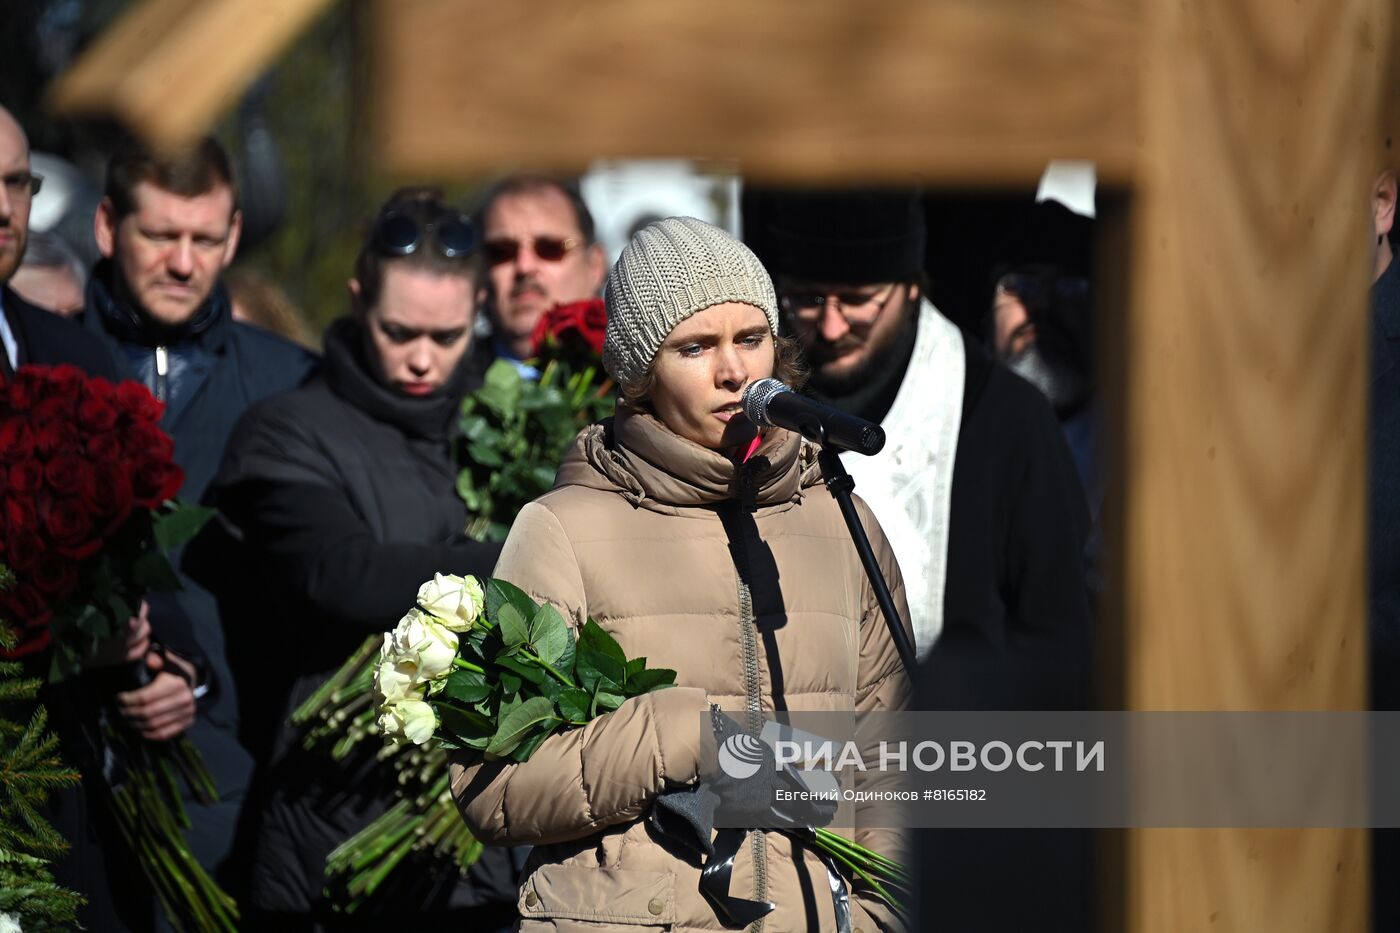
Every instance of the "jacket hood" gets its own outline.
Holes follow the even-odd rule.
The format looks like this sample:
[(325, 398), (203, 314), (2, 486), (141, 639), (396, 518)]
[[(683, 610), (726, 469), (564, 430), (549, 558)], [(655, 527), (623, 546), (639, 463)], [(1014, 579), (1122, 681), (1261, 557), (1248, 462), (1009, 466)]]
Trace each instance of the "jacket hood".
[(797, 434), (776, 428), (768, 431), (756, 452), (741, 466), (722, 453), (705, 448), (675, 434), (653, 415), (621, 404), (616, 415), (584, 430), (567, 453), (556, 477), (555, 488), (574, 485), (619, 493), (634, 506), (671, 514), (682, 508), (705, 507), (737, 499), (747, 509), (790, 505), (800, 500), (804, 489), (822, 482), (815, 449)]
[(148, 346), (170, 345), (189, 340), (214, 350), (226, 340), (233, 323), (230, 300), (222, 280), (216, 282), (209, 296), (186, 322), (172, 326), (156, 321), (136, 309), (126, 295), (126, 287), (117, 283), (115, 268), (110, 260), (103, 259), (95, 267), (87, 285), (85, 297), (85, 313), (102, 324), (104, 329), (122, 342)]

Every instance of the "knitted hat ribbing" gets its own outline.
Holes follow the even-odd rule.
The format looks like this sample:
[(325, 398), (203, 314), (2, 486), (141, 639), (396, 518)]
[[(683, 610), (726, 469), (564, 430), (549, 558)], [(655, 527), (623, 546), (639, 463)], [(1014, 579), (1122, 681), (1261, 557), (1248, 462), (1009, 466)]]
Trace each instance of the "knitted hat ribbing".
[(635, 234), (610, 271), (605, 294), (608, 318), (603, 355), (604, 368), (621, 384), (635, 384), (644, 378), (658, 350), (673, 328), (693, 314), (713, 306), (729, 302), (747, 303), (763, 311), (774, 334), (778, 332), (777, 301), (770, 276), (750, 249), (718, 228), (692, 217), (671, 217), (652, 223)]

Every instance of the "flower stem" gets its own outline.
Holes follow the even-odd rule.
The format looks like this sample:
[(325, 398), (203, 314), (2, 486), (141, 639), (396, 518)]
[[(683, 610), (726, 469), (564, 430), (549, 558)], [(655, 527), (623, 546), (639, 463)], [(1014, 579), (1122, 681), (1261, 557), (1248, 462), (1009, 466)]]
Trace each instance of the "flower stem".
[(541, 666), (563, 684), (570, 686), (574, 686), (573, 681), (561, 673), (549, 663), (544, 661), (534, 653), (523, 647), (519, 649), (521, 655)]
[(483, 668), (475, 664), (460, 657), (456, 657), (453, 661), (454, 666), (477, 673), (484, 674), (485, 672)]

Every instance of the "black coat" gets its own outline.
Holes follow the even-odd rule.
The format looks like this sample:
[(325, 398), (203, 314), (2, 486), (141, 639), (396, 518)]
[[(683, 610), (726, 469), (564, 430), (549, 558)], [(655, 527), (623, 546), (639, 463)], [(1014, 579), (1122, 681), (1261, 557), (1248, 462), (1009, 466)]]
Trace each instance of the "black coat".
[[(1090, 529), (1087, 501), (1061, 430), (1047, 401), (1032, 385), (990, 360), (981, 346), (965, 338), (967, 363), (962, 420), (954, 464), (943, 632), (916, 678), (915, 709), (1003, 710), (1092, 708), (1091, 613), (1083, 556)], [(1075, 931), (1092, 928), (1092, 833), (1079, 830), (941, 830), (919, 832), (918, 876), (925, 911), (920, 928)]]
[(76, 322), (30, 304), (6, 285), (0, 288), (0, 303), (17, 344), (19, 365), (75, 365), (90, 375), (99, 376), (115, 382), (127, 377), (126, 368), (106, 342), (88, 333)]
[[(500, 547), (463, 538), (468, 513), (454, 491), (456, 474), (449, 441), (457, 404), (476, 379), (469, 364), (461, 367), (446, 391), (425, 399), (405, 398), (377, 382), (367, 367), (359, 322), (346, 317), (327, 331), (324, 373), (305, 387), (253, 407), (238, 425), (212, 494), (243, 543), (260, 582), (260, 613), (237, 623), (264, 646), (255, 669), (269, 695), (266, 643), (277, 643), (276, 655), (293, 663), (283, 672), (279, 720), (302, 702), (368, 635), (389, 631), (413, 604), (418, 587), (435, 572), (490, 575)], [(301, 914), (325, 910), (323, 864), (331, 849), (377, 817), (393, 799), (391, 769), (374, 762), (373, 750), (342, 764), (300, 749), (295, 731), (283, 726), (276, 738), (268, 775), (271, 791), (259, 827), (252, 905), (261, 910)], [(381, 889), (374, 909), (442, 908), (515, 901), (514, 871), (503, 853), (489, 851), (466, 883), (423, 890)]]
[[(208, 301), (182, 325), (168, 328), (148, 319), (121, 296), (110, 262), (97, 264), (89, 281), (83, 323), (90, 333), (106, 341), (126, 364), (130, 376), (141, 381), (167, 404), (161, 426), (174, 440), (174, 459), (186, 475), (178, 497), (189, 502), (201, 501), (217, 468), (234, 425), (248, 407), (266, 396), (301, 385), (315, 367), (316, 357), (301, 347), (268, 332), (233, 321), (226, 290), (217, 284)], [(199, 749), (221, 795), (217, 805), (194, 807), (189, 838), (193, 855), (208, 867), (224, 866), (223, 880), (237, 889), (242, 881), (235, 875), (245, 867), (231, 856), (240, 811), (253, 773), (253, 758), (238, 740), (238, 702), (228, 664), (224, 630), (214, 597), (181, 568), (182, 589), (174, 594), (157, 594), (150, 600), (153, 625), (162, 617), (187, 616), (208, 661), (214, 688), (200, 703), (198, 719), (186, 735)], [(165, 374), (156, 370), (158, 347), (169, 363)], [(171, 556), (182, 568), (183, 549)]]

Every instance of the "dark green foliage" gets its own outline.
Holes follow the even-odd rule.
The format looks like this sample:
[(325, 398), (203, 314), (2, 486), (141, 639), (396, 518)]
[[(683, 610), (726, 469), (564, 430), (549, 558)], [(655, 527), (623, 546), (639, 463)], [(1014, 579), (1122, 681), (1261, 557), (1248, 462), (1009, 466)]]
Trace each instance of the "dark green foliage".
[(615, 405), (606, 382), (599, 384), (598, 367), (556, 360), (545, 362), (538, 382), (524, 377), (512, 363), (498, 360), (488, 369), (483, 386), (464, 400), (461, 411), (462, 440), (457, 491), (475, 518), (467, 531), (479, 540), (503, 540), (512, 520), (522, 507), (551, 488), (560, 462), (582, 428), (613, 413)]
[[(76, 909), (85, 902), (80, 894), (54, 884), (48, 865), (67, 850), (67, 843), (38, 812), (50, 793), (79, 783), (79, 774), (65, 766), (58, 755), (58, 738), (47, 731), (47, 714), (36, 700), (42, 679), (25, 677), (20, 662), (0, 661), (0, 913), (12, 914), (26, 931), (68, 930), (76, 921)], [(0, 619), (0, 645), (8, 648), (17, 643), (14, 632)], [(8, 572), (0, 564), (0, 590), (8, 583)]]

